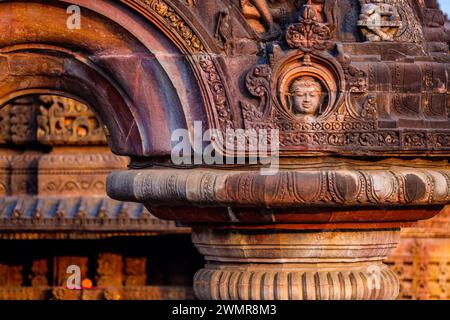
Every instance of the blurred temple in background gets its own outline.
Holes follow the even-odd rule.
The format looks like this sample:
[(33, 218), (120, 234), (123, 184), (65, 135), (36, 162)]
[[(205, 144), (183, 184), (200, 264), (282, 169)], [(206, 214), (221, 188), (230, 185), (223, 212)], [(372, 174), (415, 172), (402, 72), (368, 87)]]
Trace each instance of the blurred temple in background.
[[(0, 110), (1, 145), (0, 164), (0, 237), (3, 248), (0, 253), (0, 299), (188, 299), (193, 297), (192, 277), (202, 260), (189, 241), (189, 229), (176, 227), (174, 222), (163, 221), (155, 217), (141, 204), (121, 202), (110, 199), (106, 194), (106, 177), (112, 170), (125, 169), (129, 159), (113, 155), (107, 146), (103, 127), (89, 107), (73, 99), (49, 95), (36, 95), (13, 100)], [(81, 280), (91, 282), (93, 287), (88, 290), (67, 290), (68, 267), (73, 265), (81, 268)]]

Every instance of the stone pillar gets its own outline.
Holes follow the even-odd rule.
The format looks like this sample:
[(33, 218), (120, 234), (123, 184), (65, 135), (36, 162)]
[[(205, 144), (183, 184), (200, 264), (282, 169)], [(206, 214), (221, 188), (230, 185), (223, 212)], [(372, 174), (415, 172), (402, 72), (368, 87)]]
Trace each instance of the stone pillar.
[(395, 275), (382, 261), (398, 242), (399, 229), (330, 231), (322, 230), (281, 230), (250, 228), (231, 230), (203, 228), (199, 227), (193, 230), (193, 242), (206, 259), (207, 265), (196, 274), (194, 281), (195, 294), (199, 299), (230, 300), (323, 300), (364, 299), (396, 299), (399, 289), (399, 284)]
[(317, 169), (300, 165), (271, 176), (263, 176), (255, 170), (179, 169), (153, 169), (118, 172), (111, 175), (108, 182), (109, 194), (116, 199), (142, 202), (157, 216), (164, 219), (176, 220), (193, 227), (192, 241), (206, 260), (206, 266), (195, 275), (194, 284), (196, 296), (201, 299), (231, 300), (314, 299), (395, 299), (399, 291), (399, 283), (395, 273), (382, 263), (400, 240), (400, 228), (420, 219), (427, 219), (438, 213), (450, 193), (447, 177), (450, 173), (442, 168), (415, 169), (405, 166), (389, 170), (385, 167), (371, 168), (355, 165), (351, 170), (344, 166), (324, 167)]

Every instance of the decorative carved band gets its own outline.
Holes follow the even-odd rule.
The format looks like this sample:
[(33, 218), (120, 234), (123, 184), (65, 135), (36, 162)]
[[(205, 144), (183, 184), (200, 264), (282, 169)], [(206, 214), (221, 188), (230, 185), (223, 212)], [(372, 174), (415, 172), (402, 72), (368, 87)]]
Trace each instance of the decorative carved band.
[(143, 286), (141, 287), (88, 289), (76, 290), (71, 290), (64, 287), (12, 287), (0, 288), (0, 300), (50, 300), (48, 299), (57, 300), (192, 300), (194, 297), (191, 289), (184, 287)]
[(292, 169), (288, 171), (281, 171), (272, 176), (262, 176), (259, 171), (215, 170), (198, 169), (194, 170), (170, 169), (153, 169), (111, 173), (109, 177), (108, 186), (109, 195), (119, 200), (141, 202), (153, 205), (187, 205), (202, 206), (206, 205), (223, 206), (253, 206), (269, 208), (286, 207), (315, 207), (370, 206), (383, 205), (383, 206), (448, 204), (450, 200), (450, 189), (448, 183), (450, 171), (439, 168), (394, 167), (381, 169), (370, 169), (328, 168), (324, 167), (320, 169)]
[[(3, 238), (8, 238), (7, 233), (19, 230), (24, 230), (37, 233), (41, 231), (49, 233), (87, 231), (105, 235), (117, 232), (138, 234), (148, 232), (184, 233), (190, 231), (186, 228), (177, 228), (174, 222), (161, 220), (152, 215), (142, 204), (118, 202), (107, 197), (91, 196), (76, 197), (64, 196), (59, 197), (45, 196), (24, 196), (20, 197), (4, 197), (0, 199), (0, 232)], [(84, 238), (90, 238), (89, 234), (85, 233)]]

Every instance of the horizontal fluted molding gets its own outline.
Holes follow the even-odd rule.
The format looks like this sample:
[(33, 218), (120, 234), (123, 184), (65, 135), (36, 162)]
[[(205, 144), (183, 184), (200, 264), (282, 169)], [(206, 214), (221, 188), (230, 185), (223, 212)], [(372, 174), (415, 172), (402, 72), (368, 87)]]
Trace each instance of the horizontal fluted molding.
[(399, 292), (399, 283), (394, 273), (384, 265), (380, 264), (380, 269), (378, 287), (370, 287), (370, 281), (371, 273), (367, 271), (367, 266), (353, 268), (349, 266), (345, 269), (316, 269), (312, 268), (303, 270), (279, 270), (259, 268), (244, 270), (235, 269), (228, 267), (223, 269), (215, 266), (209, 266), (197, 272), (194, 278), (194, 290), (197, 298), (204, 300), (336, 300), (392, 300), (396, 298)]

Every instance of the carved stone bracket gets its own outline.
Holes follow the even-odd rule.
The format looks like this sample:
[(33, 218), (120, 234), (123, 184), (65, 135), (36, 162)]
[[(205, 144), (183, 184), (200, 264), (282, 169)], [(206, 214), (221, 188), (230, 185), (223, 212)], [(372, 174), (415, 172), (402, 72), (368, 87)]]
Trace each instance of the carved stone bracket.
[[(187, 204), (198, 206), (238, 207), (251, 205), (263, 208), (309, 208), (365, 206), (432, 205), (445, 205), (450, 199), (450, 172), (446, 169), (403, 167), (395, 166), (391, 168), (369, 169), (326, 168), (309, 170), (304, 168), (281, 171), (273, 176), (261, 176), (259, 172), (207, 170), (202, 169), (192, 170), (163, 170), (155, 169), (119, 172), (110, 174), (108, 185), (110, 196), (123, 201), (132, 200), (155, 206), (169, 202), (174, 205), (179, 204)], [(130, 190), (124, 187), (131, 186)]]

